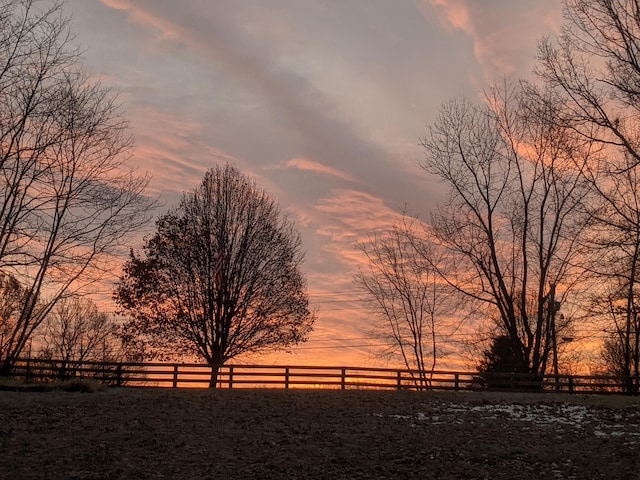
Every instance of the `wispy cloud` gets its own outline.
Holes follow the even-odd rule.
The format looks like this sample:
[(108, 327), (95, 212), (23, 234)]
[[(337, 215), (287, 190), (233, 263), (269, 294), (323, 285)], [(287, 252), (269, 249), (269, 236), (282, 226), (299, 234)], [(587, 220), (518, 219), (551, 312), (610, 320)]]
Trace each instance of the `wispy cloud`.
[[(561, 3), (554, 0), (542, 0), (535, 2), (510, 2), (487, 0), (481, 2), (466, 0), (423, 0), (421, 7), (422, 15), (428, 15), (435, 11), (439, 16), (444, 26), (463, 32), (472, 39), (476, 59), (484, 69), (484, 81), (490, 83), (502, 76), (516, 75), (520, 76), (529, 75), (534, 59), (536, 44), (542, 34), (551, 34), (560, 22), (556, 20), (561, 18)], [(541, 32), (541, 25), (546, 26), (546, 31)]]
[[(538, 35), (554, 30), (560, 3), (556, 0), (364, 0), (356, 2), (301, 2), (297, 0), (215, 0), (64, 0), (76, 24), (79, 42), (87, 48), (85, 67), (119, 92), (136, 137), (135, 164), (153, 174), (152, 187), (168, 206), (201, 181), (204, 171), (218, 163), (232, 162), (272, 194), (300, 228), (306, 253), (305, 269), (310, 291), (341, 292), (353, 290), (352, 275), (362, 261), (353, 245), (375, 229), (387, 227), (404, 205), (424, 216), (441, 201), (445, 188), (416, 167), (422, 154), (417, 140), (434, 118), (441, 103), (456, 95), (474, 96), (481, 81), (499, 78), (503, 73), (528, 71)], [(325, 311), (317, 324), (318, 335), (347, 331), (354, 336), (367, 319), (361, 311)], [(324, 351), (312, 351), (318, 364)]]
[(180, 31), (172, 23), (152, 14), (148, 11), (129, 0), (101, 0), (102, 3), (108, 7), (127, 12), (133, 22), (149, 27), (160, 33), (162, 37), (174, 40), (180, 40)]
[(332, 196), (324, 199), (317, 204), (316, 209), (321, 212), (332, 216), (339, 221), (350, 231), (355, 233), (360, 232), (368, 232), (382, 225), (389, 225), (397, 215), (399, 213), (386, 205), (384, 199), (362, 191), (347, 189), (339, 189), (334, 191)]
[(464, 31), (472, 37), (475, 33), (469, 14), (469, 10), (464, 0), (425, 0), (419, 5), (421, 12), (426, 16), (430, 15), (432, 11), (429, 6), (435, 7), (438, 12), (442, 14), (445, 20), (443, 25), (448, 26)]
[(324, 249), (345, 264), (353, 268), (361, 265), (363, 260), (360, 254), (355, 248), (355, 244), (360, 241), (366, 240), (371, 232), (380, 228), (386, 228), (393, 223), (399, 212), (388, 207), (382, 198), (361, 191), (346, 189), (335, 190), (331, 197), (323, 199), (316, 206), (316, 210), (324, 215), (324, 220), (321, 227), (316, 230), (316, 234), (327, 239)]
[(330, 176), (351, 182), (356, 182), (353, 176), (345, 172), (327, 165), (304, 158), (295, 158), (286, 162), (285, 167), (297, 169), (303, 171), (307, 171)]

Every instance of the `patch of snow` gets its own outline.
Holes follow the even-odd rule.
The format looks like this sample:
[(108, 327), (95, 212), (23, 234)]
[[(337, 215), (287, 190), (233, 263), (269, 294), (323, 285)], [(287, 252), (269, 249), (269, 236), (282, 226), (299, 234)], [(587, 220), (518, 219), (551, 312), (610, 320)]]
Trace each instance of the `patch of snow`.
[[(601, 418), (598, 411), (582, 405), (573, 405), (560, 403), (548, 405), (544, 404), (487, 404), (448, 403), (435, 406), (434, 411), (429, 414), (419, 412), (413, 415), (390, 415), (386, 417), (408, 421), (411, 427), (417, 427), (421, 424), (427, 423), (434, 425), (449, 423), (461, 424), (468, 422), (503, 419), (532, 424), (541, 427), (549, 426), (555, 428), (558, 434), (562, 434), (568, 429), (575, 429), (582, 430), (592, 427), (594, 435), (599, 437), (635, 439), (630, 443), (635, 443), (640, 437), (640, 416), (634, 413), (633, 418), (626, 418), (618, 413), (613, 414), (608, 418)], [(463, 417), (463, 413), (474, 413), (474, 419), (470, 420)], [(373, 416), (384, 417), (381, 413)]]
[(508, 404), (467, 405), (465, 404), (453, 404), (449, 407), (448, 412), (454, 415), (461, 412), (474, 412), (479, 414), (485, 419), (496, 419), (500, 417), (507, 417), (514, 420), (524, 421), (533, 423), (537, 425), (569, 425), (578, 426), (590, 421), (596, 421), (595, 417), (585, 406), (561, 404), (559, 405), (530, 405)]

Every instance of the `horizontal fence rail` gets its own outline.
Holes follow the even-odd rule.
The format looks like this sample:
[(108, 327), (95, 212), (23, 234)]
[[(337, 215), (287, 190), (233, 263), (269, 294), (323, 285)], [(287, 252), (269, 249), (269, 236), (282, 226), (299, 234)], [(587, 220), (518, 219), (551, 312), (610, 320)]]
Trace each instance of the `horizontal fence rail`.
[[(621, 381), (612, 376), (590, 375), (533, 375), (510, 373), (487, 373), (451, 371), (425, 371), (401, 369), (358, 367), (236, 365), (224, 365), (219, 368), (216, 384), (217, 388), (263, 388), (354, 389), (433, 390), (473, 391), (478, 390), (508, 390), (577, 393), (622, 393)], [(14, 364), (10, 374), (15, 378), (29, 382), (45, 382), (75, 379), (89, 379), (113, 386), (181, 388), (201, 388), (210, 386), (212, 371), (210, 366), (197, 363), (136, 363), (84, 362), (36, 359), (19, 359)]]

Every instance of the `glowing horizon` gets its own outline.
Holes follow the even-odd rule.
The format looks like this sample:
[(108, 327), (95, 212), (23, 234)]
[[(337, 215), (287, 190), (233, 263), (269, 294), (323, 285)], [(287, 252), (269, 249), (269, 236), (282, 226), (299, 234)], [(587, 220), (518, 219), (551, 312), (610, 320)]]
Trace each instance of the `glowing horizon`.
[(127, 0), (66, 0), (65, 7), (83, 50), (83, 63), (90, 74), (118, 93), (136, 139), (132, 165), (153, 175), (149, 194), (158, 195), (166, 209), (177, 202), (182, 192), (193, 189), (212, 165), (230, 161), (273, 195), (301, 230), (311, 308), (318, 309), (318, 319), (308, 341), (291, 352), (257, 356), (268, 363), (383, 365), (389, 361), (379, 355), (378, 342), (369, 335), (370, 313), (363, 309), (352, 279), (362, 261), (353, 245), (378, 228), (386, 228), (405, 206), (425, 218), (443, 196), (443, 186), (415, 166), (423, 156), (417, 142), (443, 102), (459, 96), (481, 99), (481, 90), (504, 76), (527, 77), (533, 66), (538, 38), (556, 33), (561, 17), (559, 2), (551, 0), (510, 3), (455, 0), (365, 0), (326, 7), (319, 3), (242, 1), (222, 2)]

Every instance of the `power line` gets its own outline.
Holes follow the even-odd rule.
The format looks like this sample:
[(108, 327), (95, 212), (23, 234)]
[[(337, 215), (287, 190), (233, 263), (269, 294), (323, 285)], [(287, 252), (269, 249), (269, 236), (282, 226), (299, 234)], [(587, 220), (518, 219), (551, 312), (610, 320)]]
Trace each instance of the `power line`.
[(365, 301), (361, 299), (347, 299), (345, 300), (322, 300), (318, 301), (318, 300), (313, 301), (313, 303), (317, 304), (332, 303), (353, 303)]
[(346, 290), (342, 290), (340, 291), (325, 291), (313, 293), (308, 293), (309, 296), (327, 296), (353, 294), (361, 294), (364, 292), (357, 290), (352, 290), (350, 291)]
[(357, 344), (355, 345), (348, 345), (326, 346), (315, 346), (317, 347), (309, 346), (303, 346), (294, 348), (293, 350), (313, 350), (336, 349), (356, 348), (373, 347), (385, 347), (389, 344)]

